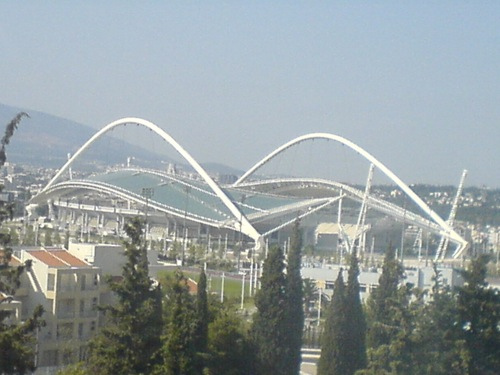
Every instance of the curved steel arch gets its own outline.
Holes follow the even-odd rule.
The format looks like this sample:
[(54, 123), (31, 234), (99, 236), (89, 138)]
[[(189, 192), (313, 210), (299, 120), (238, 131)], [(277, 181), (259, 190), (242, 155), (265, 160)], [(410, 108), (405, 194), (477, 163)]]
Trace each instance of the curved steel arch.
[(232, 185), (236, 187), (264, 165), (276, 156), (291, 147), (307, 140), (320, 139), (332, 140), (340, 143), (350, 148), (362, 156), (373, 164), (379, 169), (390, 179), (400, 187), (410, 198), (446, 232), (448, 236), (460, 244), (455, 254), (460, 254), (467, 246), (467, 242), (457, 233), (438, 215), (406, 184), (381, 162), (368, 152), (356, 144), (343, 137), (334, 134), (326, 133), (311, 133), (296, 138), (279, 147), (262, 159), (251, 168)]
[(97, 132), (84, 144), (77, 151), (64, 165), (49, 182), (40, 193), (43, 193), (54, 184), (54, 183), (71, 165), (82, 153), (100, 137), (115, 127), (132, 123), (143, 126), (153, 131), (169, 144), (189, 163), (204, 180), (218, 197), (241, 224), (241, 231), (256, 241), (256, 245), (262, 242), (261, 236), (248, 220), (217, 184), (191, 155), (177, 142), (167, 133), (162, 129), (153, 123), (143, 119), (131, 117), (126, 117), (110, 123)]

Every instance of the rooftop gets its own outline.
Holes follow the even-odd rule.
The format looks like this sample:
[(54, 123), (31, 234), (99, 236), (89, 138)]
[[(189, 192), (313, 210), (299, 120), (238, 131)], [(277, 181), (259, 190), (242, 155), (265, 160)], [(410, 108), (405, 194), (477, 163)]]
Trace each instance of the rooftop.
[(51, 249), (49, 250), (44, 249), (38, 250), (29, 251), (29, 254), (43, 263), (51, 267), (61, 268), (80, 267), (91, 267), (91, 265), (76, 257), (71, 254), (67, 251), (63, 249)]

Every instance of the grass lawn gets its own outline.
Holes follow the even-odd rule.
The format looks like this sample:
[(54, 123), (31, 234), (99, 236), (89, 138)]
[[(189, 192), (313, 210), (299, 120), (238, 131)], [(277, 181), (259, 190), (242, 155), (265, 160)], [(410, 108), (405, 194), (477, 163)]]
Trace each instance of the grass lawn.
[[(241, 276), (239, 276), (239, 280), (232, 277), (224, 277), (224, 300), (234, 304), (240, 306), (241, 302), (242, 284)], [(222, 277), (218, 275), (207, 275), (207, 281), (208, 293), (220, 296), (222, 285)], [(244, 308), (246, 309), (254, 307), (253, 301), (253, 297), (249, 297), (249, 280), (247, 275), (245, 282), (245, 287)], [(199, 272), (187, 271), (183, 271), (183, 275), (196, 281), (198, 281), (199, 276)], [(172, 274), (176, 271), (172, 270), (173, 271), (164, 271), (159, 274)]]

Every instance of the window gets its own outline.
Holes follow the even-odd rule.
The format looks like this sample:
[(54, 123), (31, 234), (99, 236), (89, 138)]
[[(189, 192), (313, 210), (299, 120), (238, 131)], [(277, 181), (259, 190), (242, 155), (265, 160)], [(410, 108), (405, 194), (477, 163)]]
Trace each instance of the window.
[(78, 330), (78, 336), (80, 339), (83, 338), (84, 327), (84, 323), (79, 323)]
[(53, 274), (49, 273), (48, 275), (47, 286), (47, 290), (52, 291), (54, 290), (55, 282), (55, 274)]
[(96, 326), (96, 322), (94, 321), (92, 321), (91, 324), (90, 329), (92, 332), (95, 331)]
[(86, 287), (86, 275), (84, 274), (82, 275), (81, 276), (80, 282), (81, 284), (81, 290), (84, 291)]

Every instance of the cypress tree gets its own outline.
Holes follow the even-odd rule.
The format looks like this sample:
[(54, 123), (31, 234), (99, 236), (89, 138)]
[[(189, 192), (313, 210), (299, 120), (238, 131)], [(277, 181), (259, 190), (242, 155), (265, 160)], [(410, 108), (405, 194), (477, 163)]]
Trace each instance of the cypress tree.
[(208, 330), (209, 318), (207, 294), (207, 280), (205, 271), (202, 268), (199, 278), (197, 288), (196, 311), (197, 314), (196, 319), (196, 327), (194, 340), (198, 357), (197, 362), (199, 371), (201, 374), (205, 366), (204, 359), (207, 350)]
[(395, 253), (391, 245), (386, 251), (381, 275), (379, 279), (379, 286), (372, 292), (367, 301), (367, 307), (368, 317), (370, 321), (369, 328), (367, 332), (367, 343), (370, 348), (375, 348), (381, 345), (389, 345), (396, 332), (393, 328), (394, 309), (398, 302), (398, 285), (403, 273), (402, 265), (395, 259)]
[(342, 274), (342, 269), (340, 269), (338, 276), (335, 282), (333, 296), (328, 309), (325, 324), (324, 332), (322, 337), (321, 354), (318, 364), (318, 375), (340, 375), (349, 374), (350, 365), (348, 362), (348, 350), (345, 344), (349, 339), (349, 333), (347, 327), (346, 290)]
[(346, 362), (348, 363), (348, 370), (345, 374), (347, 375), (354, 374), (357, 370), (365, 367), (367, 362), (366, 355), (366, 323), (360, 296), (360, 288), (358, 279), (359, 273), (359, 268), (356, 248), (354, 248), (350, 260), (350, 265), (348, 273), (348, 281), (346, 295), (346, 310), (347, 318), (346, 327), (349, 334), (349, 338), (345, 343), (349, 357)]
[(159, 286), (155, 287), (148, 274), (148, 266), (145, 246), (142, 240), (142, 234), (143, 222), (138, 217), (125, 224), (125, 231), (130, 239), (125, 244), (125, 255), (127, 260), (123, 268), (121, 281), (114, 281), (111, 276), (106, 277), (107, 283), (116, 296), (118, 303), (100, 308), (109, 320), (108, 324), (102, 328), (98, 336), (91, 342), (89, 364), (91, 370), (100, 374), (149, 373), (154, 365), (156, 355), (161, 343), (160, 338), (162, 325), (161, 316), (161, 296)]
[(261, 279), (261, 289), (255, 294), (255, 303), (257, 311), (254, 315), (251, 330), (252, 339), (255, 346), (257, 363), (257, 373), (264, 375), (289, 375), (287, 372), (288, 353), (287, 332), (287, 306), (285, 292), (286, 282), (284, 274), (284, 260), (281, 248), (277, 246), (273, 246), (269, 251), (268, 256), (263, 265), (263, 273)]
[(301, 250), (302, 242), (298, 219), (296, 221), (293, 228), (288, 256), (286, 283), (287, 316), (288, 350), (288, 375), (296, 374), (300, 373), (301, 356), (302, 338), (304, 326), (303, 291), (303, 283), (301, 275)]

